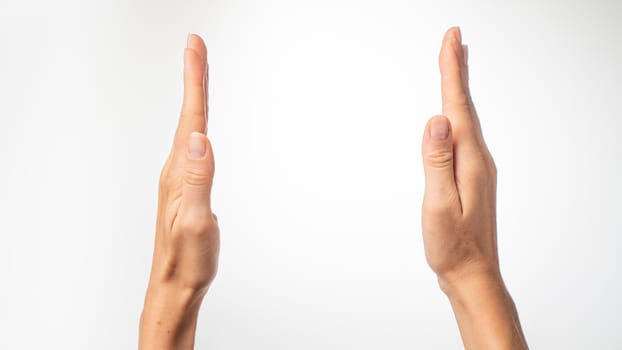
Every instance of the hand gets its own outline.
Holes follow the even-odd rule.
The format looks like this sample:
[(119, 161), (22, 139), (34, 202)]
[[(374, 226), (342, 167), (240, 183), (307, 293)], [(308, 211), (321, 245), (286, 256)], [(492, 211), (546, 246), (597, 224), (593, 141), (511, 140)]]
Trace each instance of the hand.
[(470, 96), (466, 61), (467, 49), (461, 45), (461, 34), (458, 28), (451, 28), (445, 35), (439, 59), (442, 81), (443, 116), (432, 117), (426, 126), (423, 138), (422, 149), (426, 182), (422, 211), (422, 228), (427, 261), (443, 286), (466, 276), (479, 275), (498, 277), (499, 273), (496, 239), (496, 166), (483, 138), (478, 117)]
[(426, 258), (431, 268), (437, 275), (441, 289), (448, 295), (458, 322), (465, 348), (470, 349), (527, 349), (514, 304), (502, 280), (498, 262), (496, 216), (496, 165), (484, 141), (478, 117), (471, 98), (468, 82), (467, 47), (463, 46), (459, 28), (452, 28), (445, 34), (439, 58), (442, 88), (443, 116), (434, 117), (427, 123), (423, 137), (422, 150), (426, 182), (422, 211), (422, 226)]
[(198, 310), (202, 299), (216, 274), (218, 264), (219, 244), (219, 230), (216, 217), (211, 210), (210, 196), (214, 171), (214, 161), (211, 145), (205, 134), (207, 119), (207, 52), (203, 41), (198, 35), (190, 35), (184, 54), (184, 95), (181, 113), (171, 152), (163, 167), (160, 178), (155, 244), (151, 274), (141, 321), (140, 347), (145, 349), (164, 348), (192, 348)]

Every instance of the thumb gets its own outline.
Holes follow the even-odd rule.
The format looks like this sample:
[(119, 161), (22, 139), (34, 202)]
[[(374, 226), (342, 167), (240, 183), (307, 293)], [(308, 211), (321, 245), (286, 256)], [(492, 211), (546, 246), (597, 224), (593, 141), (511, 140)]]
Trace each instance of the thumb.
[(214, 171), (214, 163), (211, 145), (205, 134), (198, 132), (192, 132), (189, 137), (183, 176), (182, 195), (182, 206), (188, 208), (190, 207), (202, 210), (208, 209), (211, 210), (211, 201), (210, 197)]
[(427, 123), (423, 137), (422, 150), (425, 178), (425, 184), (424, 207), (435, 210), (460, 210), (460, 202), (454, 175), (454, 157), (451, 124), (447, 117), (441, 115), (431, 118)]

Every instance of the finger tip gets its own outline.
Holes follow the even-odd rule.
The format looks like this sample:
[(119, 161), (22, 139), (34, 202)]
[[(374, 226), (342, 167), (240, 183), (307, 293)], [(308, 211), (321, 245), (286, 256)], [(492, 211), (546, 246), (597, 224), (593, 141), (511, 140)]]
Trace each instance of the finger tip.
[(454, 39), (458, 41), (461, 41), (462, 37), (461, 32), (461, 28), (458, 26), (453, 26), (449, 28), (445, 32), (444, 36), (444, 40), (447, 40)]
[(467, 45), (462, 45), (461, 41), (454, 34), (450, 34), (451, 28), (447, 35), (442, 44), (441, 49), (439, 55), (439, 62), (441, 73), (447, 65), (458, 64), (456, 65), (461, 66), (460, 62), (466, 59), (465, 55), (466, 53), (464, 47)]
[(188, 33), (187, 36), (187, 41), (186, 48), (190, 48), (190, 44), (192, 40), (193, 36), (193, 33)]
[(206, 62), (207, 56), (207, 50), (206, 45), (204, 41), (200, 35), (192, 33), (188, 34), (187, 44), (187, 48), (190, 49), (194, 50), (199, 56), (203, 62)]
[(453, 32), (455, 37), (457, 41), (461, 43), (462, 42), (462, 38), (461, 27), (459, 26), (454, 26), (453, 28)]

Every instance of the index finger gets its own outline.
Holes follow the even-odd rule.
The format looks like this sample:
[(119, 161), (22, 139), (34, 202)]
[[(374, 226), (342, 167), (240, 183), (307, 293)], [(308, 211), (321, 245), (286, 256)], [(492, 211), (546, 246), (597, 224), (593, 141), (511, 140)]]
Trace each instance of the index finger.
[(207, 120), (207, 100), (206, 96), (207, 86), (207, 52), (205, 44), (199, 35), (189, 34), (187, 47), (184, 52), (184, 91), (183, 102), (175, 138), (175, 145), (177, 149), (185, 150), (185, 146), (189, 137), (192, 132), (198, 132), (205, 133)]
[(468, 68), (466, 63), (465, 48), (462, 44), (462, 36), (459, 27), (453, 27), (448, 30), (444, 36), (441, 51), (439, 55), (439, 65), (441, 73), (442, 107), (443, 114), (449, 118), (456, 133), (457, 138), (465, 147), (470, 152), (482, 151), (485, 147), (478, 117), (473, 105), (469, 89), (468, 76)]

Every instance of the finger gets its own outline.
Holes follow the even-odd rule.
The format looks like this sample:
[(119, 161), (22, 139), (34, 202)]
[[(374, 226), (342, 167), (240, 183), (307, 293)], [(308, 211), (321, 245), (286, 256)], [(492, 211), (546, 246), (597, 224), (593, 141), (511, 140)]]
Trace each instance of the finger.
[(423, 138), (422, 147), (422, 152), (425, 176), (425, 183), (424, 206), (425, 210), (430, 210), (434, 212), (449, 213), (461, 213), (461, 208), (460, 199), (455, 180), (454, 169), (454, 157), (452, 135), (452, 130), (450, 122), (445, 116), (435, 116), (429, 120), (426, 126)]
[(439, 64), (441, 75), (442, 99), (442, 113), (449, 118), (454, 128), (454, 134), (464, 145), (466, 150), (471, 148), (476, 150), (482, 146), (480, 134), (479, 122), (471, 98), (469, 90), (467, 65), (465, 63), (466, 58), (465, 51), (462, 44), (461, 33), (458, 27), (453, 27), (448, 30), (444, 37), (441, 50), (439, 56)]
[(460, 29), (451, 27), (447, 32), (444, 38), (439, 60), (441, 75), (443, 107), (443, 113), (450, 119), (453, 130), (455, 179), (461, 203), (461, 207), (464, 215), (468, 215), (479, 208), (482, 198), (485, 194), (485, 185), (491, 183), (487, 177), (487, 169), (492, 159), (484, 141), (478, 117), (472, 102), (468, 85), (467, 55), (469, 50), (462, 44)]
[(187, 214), (189, 212), (199, 216), (198, 219), (204, 215), (211, 215), (211, 204), (210, 197), (214, 172), (214, 162), (211, 144), (205, 134), (198, 132), (192, 132), (189, 137), (185, 158), (183, 174), (182, 191), (182, 200), (180, 210)]
[(206, 49), (206, 54), (204, 62), (205, 62), (205, 69), (203, 86), (204, 90), (204, 101), (205, 121), (206, 123), (205, 128), (206, 133), (207, 131), (207, 125), (209, 118), (209, 106), (208, 99), (209, 93), (208, 95), (209, 75), (209, 65), (207, 57), (207, 51)]
[(183, 153), (186, 149), (186, 145), (192, 132), (198, 132), (205, 133), (206, 121), (205, 83), (204, 83), (206, 67), (206, 47), (201, 38), (197, 35), (191, 34), (188, 39), (187, 47), (184, 52), (184, 92), (182, 108), (175, 137), (175, 148)]

